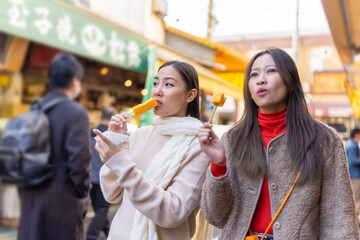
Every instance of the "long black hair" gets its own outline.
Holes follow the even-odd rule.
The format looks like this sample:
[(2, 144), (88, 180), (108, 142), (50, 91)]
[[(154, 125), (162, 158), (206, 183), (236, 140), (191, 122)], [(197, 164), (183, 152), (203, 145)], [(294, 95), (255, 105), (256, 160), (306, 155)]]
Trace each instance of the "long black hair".
[(186, 91), (189, 91), (196, 88), (197, 94), (193, 101), (189, 103), (187, 110), (187, 115), (189, 115), (195, 118), (200, 119), (199, 104), (199, 81), (197, 72), (193, 66), (185, 62), (175, 61), (169, 61), (160, 66), (159, 70), (158, 71), (164, 67), (169, 66), (171, 66), (180, 74), (186, 85)]
[(241, 119), (228, 133), (228, 139), (230, 139), (230, 154), (234, 160), (231, 165), (240, 171), (250, 177), (257, 176), (262, 176), (267, 173), (267, 165), (265, 153), (261, 136), (260, 128), (257, 117), (258, 115), (258, 107), (251, 97), (248, 84), (252, 67), (255, 60), (259, 57), (268, 54), (272, 57), (279, 73), (288, 91), (287, 100), (286, 124), (288, 137), (289, 164), (296, 170), (300, 170), (301, 174), (298, 183), (303, 183), (314, 176), (319, 169), (318, 162), (318, 149), (320, 145), (320, 135), (317, 136), (318, 123), (310, 116), (296, 65), (290, 56), (283, 50), (276, 48), (270, 48), (256, 54), (249, 62), (245, 71), (244, 87), (243, 91), (245, 103), (245, 110)]

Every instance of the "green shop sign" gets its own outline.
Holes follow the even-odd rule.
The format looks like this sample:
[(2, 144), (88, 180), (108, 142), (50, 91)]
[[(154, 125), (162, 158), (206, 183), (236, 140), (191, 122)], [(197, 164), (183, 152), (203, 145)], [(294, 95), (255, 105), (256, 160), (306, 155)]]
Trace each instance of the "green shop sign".
[(125, 34), (114, 24), (108, 23), (100, 19), (96, 20), (92, 15), (84, 13), (69, 5), (60, 2), (49, 0), (0, 0), (0, 31), (26, 38), (31, 40), (76, 54), (113, 65), (146, 73), (147, 69), (148, 44), (145, 42)]

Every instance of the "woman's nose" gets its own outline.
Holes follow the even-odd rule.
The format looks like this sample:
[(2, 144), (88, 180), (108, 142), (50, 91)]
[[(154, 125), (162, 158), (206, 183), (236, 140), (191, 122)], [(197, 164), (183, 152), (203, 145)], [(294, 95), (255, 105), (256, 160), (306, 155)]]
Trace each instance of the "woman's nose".
[(258, 79), (256, 84), (258, 85), (262, 85), (266, 83), (266, 79), (264, 78), (263, 74), (260, 74), (259, 78)]
[(163, 94), (162, 86), (160, 85), (159, 85), (153, 88), (154, 95), (155, 94), (157, 96), (162, 96)]
[(263, 80), (259, 80), (258, 82), (257, 80), (257, 85), (261, 85), (265, 84), (265, 81)]

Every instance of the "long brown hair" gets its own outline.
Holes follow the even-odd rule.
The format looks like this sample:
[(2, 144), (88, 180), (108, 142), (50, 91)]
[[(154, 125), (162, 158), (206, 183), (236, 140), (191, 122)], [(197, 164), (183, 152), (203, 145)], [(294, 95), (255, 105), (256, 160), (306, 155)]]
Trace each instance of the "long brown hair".
[(241, 119), (228, 133), (229, 144), (231, 145), (230, 154), (233, 160), (232, 165), (234, 168), (250, 177), (255, 177), (262, 176), (268, 172), (265, 153), (261, 136), (260, 128), (257, 117), (258, 113), (258, 107), (251, 97), (248, 84), (252, 67), (255, 60), (262, 55), (268, 54), (272, 56), (278, 71), (288, 91), (286, 121), (288, 140), (289, 163), (296, 171), (300, 170), (301, 174), (298, 182), (301, 184), (315, 175), (319, 168), (318, 163), (318, 148), (320, 145), (320, 133), (317, 137), (317, 129), (318, 123), (309, 114), (297, 68), (295, 63), (289, 55), (283, 50), (276, 48), (270, 48), (256, 54), (249, 62), (245, 71), (244, 90), (245, 110)]
[(193, 101), (189, 103), (187, 110), (187, 115), (189, 115), (195, 118), (200, 119), (199, 104), (199, 83), (198, 76), (197, 72), (193, 66), (188, 63), (184, 62), (176, 61), (168, 61), (159, 67), (158, 71), (162, 68), (167, 66), (171, 66), (180, 74), (186, 85), (186, 91), (189, 91), (196, 88), (197, 94), (196, 98)]

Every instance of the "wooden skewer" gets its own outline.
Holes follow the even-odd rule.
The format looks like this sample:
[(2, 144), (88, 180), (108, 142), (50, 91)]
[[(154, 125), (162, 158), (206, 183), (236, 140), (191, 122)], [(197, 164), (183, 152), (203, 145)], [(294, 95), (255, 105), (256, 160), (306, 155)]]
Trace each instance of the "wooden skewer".
[(208, 123), (211, 123), (212, 120), (217, 108), (217, 106), (215, 106), (209, 119)]

